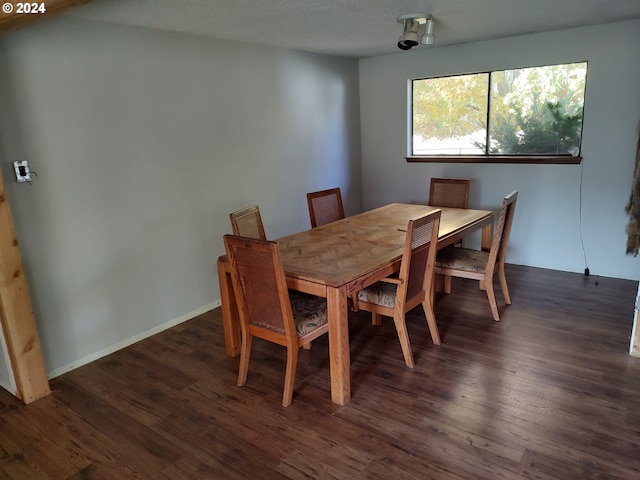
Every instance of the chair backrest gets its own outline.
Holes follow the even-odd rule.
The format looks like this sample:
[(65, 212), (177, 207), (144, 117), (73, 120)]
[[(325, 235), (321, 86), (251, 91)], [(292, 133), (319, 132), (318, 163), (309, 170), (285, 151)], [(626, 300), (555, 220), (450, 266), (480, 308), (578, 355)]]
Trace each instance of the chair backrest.
[(402, 282), (398, 288), (398, 296), (401, 301), (412, 298), (423, 291), (430, 295), (434, 274), (434, 269), (437, 250), (438, 235), (441, 211), (437, 210), (429, 214), (408, 221), (407, 231), (399, 275)]
[(490, 251), (487, 270), (490, 275), (497, 261), (504, 261), (515, 210), (518, 191), (516, 189), (504, 197), (495, 230)]
[(341, 219), (345, 217), (340, 188), (334, 188), (332, 189), (308, 193), (307, 194), (308, 207), (312, 229), (313, 228)]
[(257, 326), (272, 332), (274, 336), (284, 336), (288, 338), (297, 338), (282, 260), (276, 242), (229, 235), (224, 235), (224, 241), (226, 250), (230, 261), (232, 282), (238, 306), (238, 310), (243, 330), (252, 326)]
[(470, 184), (470, 179), (444, 178), (431, 178), (428, 205), (433, 206), (459, 208), (468, 208)]
[(239, 236), (263, 240), (267, 240), (258, 205), (254, 205), (237, 211), (230, 214), (230, 218), (233, 234)]

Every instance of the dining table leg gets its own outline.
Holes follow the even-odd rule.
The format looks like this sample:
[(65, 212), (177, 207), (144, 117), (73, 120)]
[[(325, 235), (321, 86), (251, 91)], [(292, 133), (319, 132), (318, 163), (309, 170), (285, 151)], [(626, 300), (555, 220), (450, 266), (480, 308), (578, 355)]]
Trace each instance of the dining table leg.
[(491, 222), (482, 227), (481, 242), (481, 250), (486, 252), (490, 251), (491, 246), (493, 238), (493, 222)]
[(335, 288), (327, 287), (327, 294), (329, 349), (330, 364), (331, 392), (332, 401), (337, 404), (343, 405), (349, 401), (351, 396), (350, 379), (350, 356), (348, 322), (348, 308), (346, 286)]

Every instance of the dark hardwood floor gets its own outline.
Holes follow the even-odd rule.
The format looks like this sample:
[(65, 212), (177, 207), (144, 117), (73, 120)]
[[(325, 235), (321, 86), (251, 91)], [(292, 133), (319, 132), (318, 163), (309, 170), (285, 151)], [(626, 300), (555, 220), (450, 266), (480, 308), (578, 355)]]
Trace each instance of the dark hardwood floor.
[(494, 323), (485, 295), (473, 281), (454, 279), (452, 295), (438, 295), (436, 311), (443, 341), (439, 347), (431, 344), (424, 316), (417, 310), (407, 318), (417, 367), (406, 368), (392, 321), (386, 318), (381, 327), (372, 327), (365, 312), (351, 315), (352, 401), (341, 407), (331, 403), (327, 336), (315, 342), (311, 351), (301, 351), (293, 402), (287, 409), (280, 406), (285, 364), (284, 348), (256, 339), (246, 388), (235, 386), (238, 361), (225, 355), (219, 308), (50, 381), (53, 394), (26, 407), (2, 390), (0, 394), (0, 479), (289, 479), (310, 478), (351, 479), (480, 479), (503, 480), (536, 479), (640, 479), (640, 359), (628, 355), (637, 282), (510, 266), (507, 273), (514, 305), (505, 307), (498, 287), (502, 321)]

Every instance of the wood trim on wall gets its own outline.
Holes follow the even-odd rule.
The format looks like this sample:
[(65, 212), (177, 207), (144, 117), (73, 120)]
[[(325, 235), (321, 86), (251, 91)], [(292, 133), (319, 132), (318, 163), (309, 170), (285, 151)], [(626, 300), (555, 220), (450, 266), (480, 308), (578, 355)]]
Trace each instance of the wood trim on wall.
[(3, 176), (0, 170), (0, 318), (16, 387), (15, 395), (22, 401), (27, 404), (51, 393), (47, 377), (25, 277), (9, 204), (5, 191)]
[(17, 8), (18, 0), (3, 0), (3, 4), (10, 4), (14, 7), (10, 13), (0, 13), (0, 32), (5, 32), (58, 14), (72, 7), (89, 3), (94, 0), (42, 0), (35, 2), (37, 5), (44, 4), (46, 11), (43, 13), (19, 13)]

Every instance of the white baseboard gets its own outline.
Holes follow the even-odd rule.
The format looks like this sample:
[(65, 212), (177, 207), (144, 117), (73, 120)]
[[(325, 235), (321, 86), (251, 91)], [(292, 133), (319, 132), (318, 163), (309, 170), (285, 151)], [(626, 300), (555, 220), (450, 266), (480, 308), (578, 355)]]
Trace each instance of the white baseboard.
[(12, 394), (12, 395), (17, 397), (17, 390), (15, 385), (14, 382), (7, 383), (4, 379), (0, 379), (0, 387)]
[(48, 372), (47, 377), (51, 379), (61, 375), (96, 360), (151, 336), (161, 332), (167, 329), (184, 322), (220, 306), (222, 302), (218, 301), (199, 308), (184, 315), (127, 339), (114, 345), (84, 357), (75, 362)]

